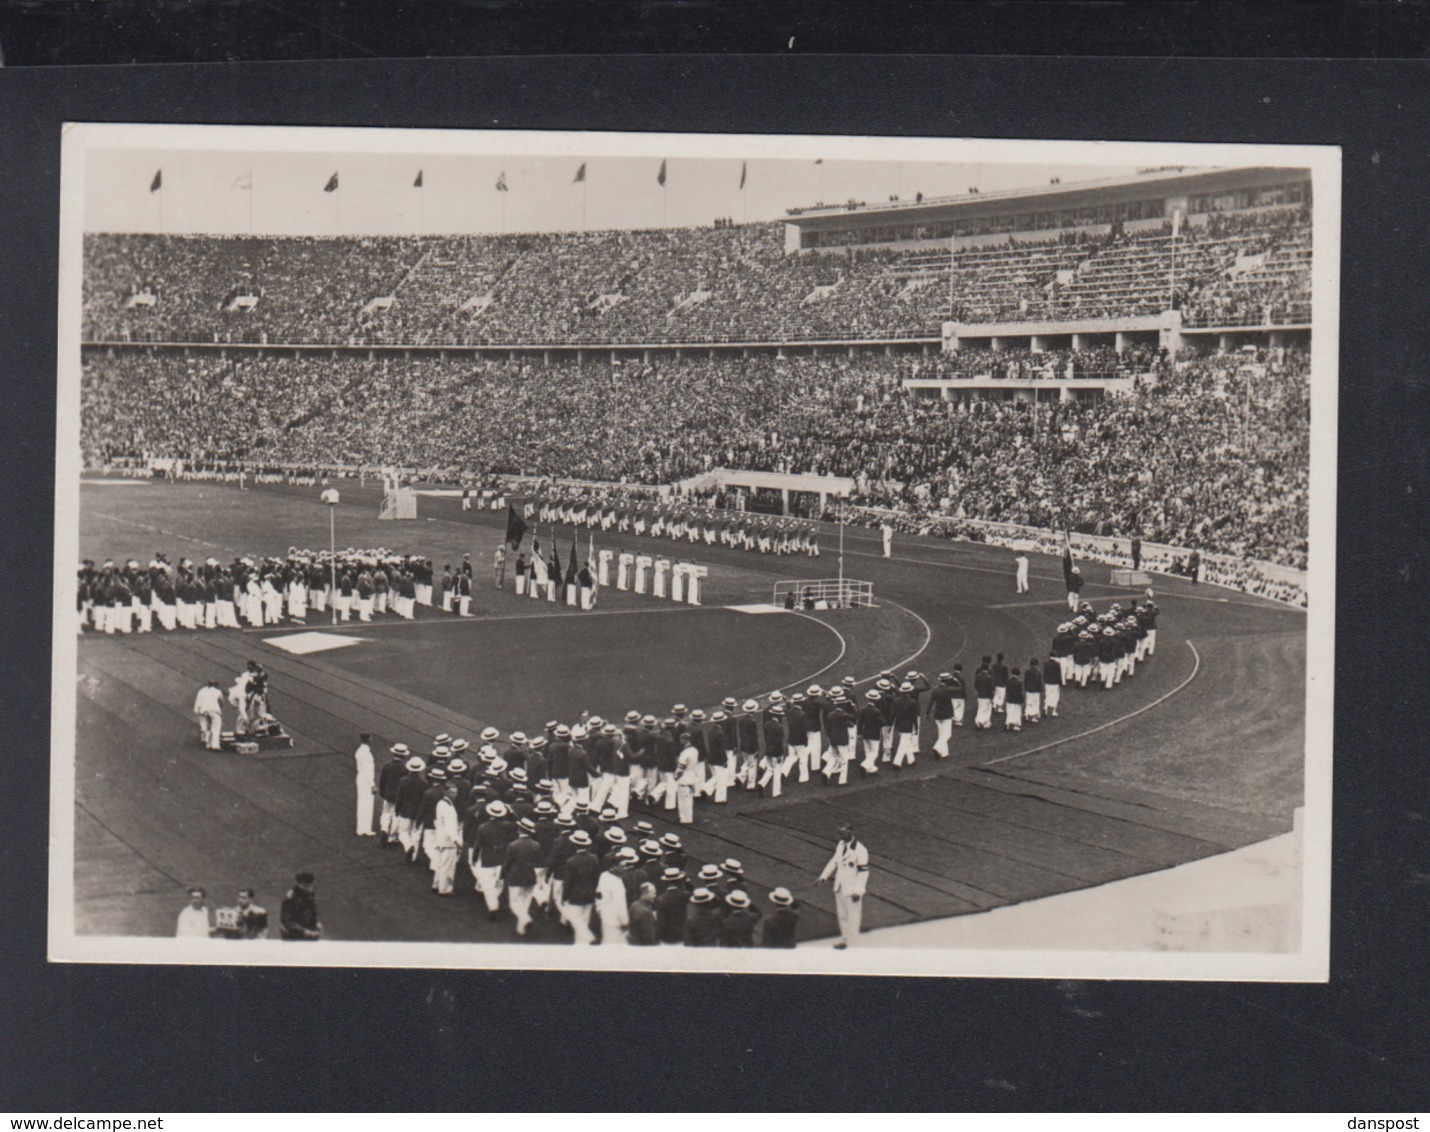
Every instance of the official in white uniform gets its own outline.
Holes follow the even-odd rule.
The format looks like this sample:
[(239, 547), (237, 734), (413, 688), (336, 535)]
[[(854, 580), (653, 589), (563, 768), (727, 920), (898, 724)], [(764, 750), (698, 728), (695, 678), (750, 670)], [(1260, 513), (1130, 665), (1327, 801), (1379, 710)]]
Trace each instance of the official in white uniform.
[(841, 936), (840, 941), (833, 946), (837, 949), (845, 949), (855, 942), (861, 929), (864, 896), (866, 892), (869, 872), (869, 857), (867, 849), (856, 837), (851, 825), (843, 823), (840, 827), (841, 839), (828, 863), (818, 878), (818, 883), (833, 882), (836, 910)]
[(370, 733), (361, 733), (359, 745), (354, 753), (356, 806), (356, 835), (361, 837), (374, 836), (374, 799), (377, 793), (374, 757), (370, 745), (371, 737)]
[(1025, 553), (1020, 551), (1015, 559), (1016, 573), (1016, 592), (1021, 595), (1029, 592), (1029, 561)]
[(177, 918), (175, 935), (179, 938), (209, 938), (211, 931), (209, 911), (206, 905), (206, 893), (201, 887), (189, 890), (190, 903), (183, 908)]
[(200, 689), (195, 699), (193, 711), (199, 718), (201, 737), (206, 750), (219, 750), (222, 725), (222, 714), (223, 694), (217, 681), (209, 681), (204, 688)]

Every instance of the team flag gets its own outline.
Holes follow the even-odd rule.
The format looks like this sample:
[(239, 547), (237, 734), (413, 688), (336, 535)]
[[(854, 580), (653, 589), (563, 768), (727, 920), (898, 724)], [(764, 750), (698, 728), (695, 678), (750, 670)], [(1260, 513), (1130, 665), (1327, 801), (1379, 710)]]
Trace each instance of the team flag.
[(423, 171), (419, 170), (413, 183), (413, 187), (419, 188), (423, 188)]
[(159, 191), (162, 187), (162, 169), (156, 171), (151, 181), (149, 188), (150, 193)]
[(503, 170), (497, 179), (495, 187), (497, 191), (504, 192), (509, 191), (506, 181), (505, 173)]
[(665, 160), (663, 160), (656, 180), (661, 187), (665, 186), (667, 178), (667, 164)]
[(509, 504), (508, 511), (506, 533), (506, 541), (514, 551), (518, 549), (527, 530), (527, 524), (516, 511), (513, 506)]
[(739, 184), (739, 189), (743, 190), (745, 186), (747, 177), (747, 162), (742, 162), (742, 167)]
[(574, 533), (565, 578), (566, 585), (575, 585), (577, 581), (578, 570), (576, 544), (576, 539)]
[(339, 186), (339, 176), (337, 172), (334, 172), (327, 182), (324, 188), (324, 192), (330, 193), (338, 190)]
[(586, 173), (587, 165), (583, 162), (577, 170), (572, 183), (584, 183), (586, 180)]

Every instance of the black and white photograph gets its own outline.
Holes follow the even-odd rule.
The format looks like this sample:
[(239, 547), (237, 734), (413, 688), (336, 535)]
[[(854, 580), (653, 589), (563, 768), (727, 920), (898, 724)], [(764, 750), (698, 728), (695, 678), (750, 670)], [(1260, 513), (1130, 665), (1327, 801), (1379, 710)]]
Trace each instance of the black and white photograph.
[(49, 925), (54, 961), (1324, 982), (1329, 973), (1340, 151), (1330, 146), (70, 123), (62, 152)]

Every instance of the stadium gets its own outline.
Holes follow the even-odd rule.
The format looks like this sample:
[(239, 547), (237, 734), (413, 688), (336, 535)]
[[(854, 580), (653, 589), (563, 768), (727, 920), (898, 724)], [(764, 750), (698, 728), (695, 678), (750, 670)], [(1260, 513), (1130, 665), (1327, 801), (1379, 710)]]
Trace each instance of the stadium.
[[(217, 904), (250, 887), (274, 920), (297, 871), (318, 877), (324, 941), (529, 945), (623, 942), (647, 877), (658, 942), (758, 942), (732, 912), (796, 908), (798, 946), (849, 940), (838, 887), (815, 884), (847, 824), (868, 851), (863, 932), (969, 917), (1168, 871), (1291, 835), (1305, 800), (1313, 241), (1311, 171), (1252, 165), (1156, 167), (1113, 176), (832, 203), (788, 199), (781, 217), (690, 225), (401, 235), (84, 232), (80, 365), (77, 650), (74, 769), (73, 928), (78, 937), (167, 937), (192, 885)], [(354, 836), (354, 752), (360, 733), (440, 799), (460, 779), (453, 899), (433, 900), (432, 805), (414, 827), (415, 853), (386, 826), (385, 793), (371, 799), (371, 836)], [(574, 926), (542, 877), (518, 913), (502, 872), (522, 817), (543, 861), (583, 829), (607, 880)], [(1295, 901), (1161, 928), (1171, 948), (1298, 950)], [(237, 731), (228, 686), (256, 661), (270, 733)], [(223, 751), (207, 750), (197, 731), (195, 693), (211, 679), (224, 689)], [(595, 749), (586, 793), (546, 758), (555, 743)], [(1079, 683), (1073, 644), (1102, 634), (1128, 644)], [(996, 654), (998, 706), (984, 729), (978, 668)], [(850, 709), (849, 759), (830, 764), (841, 701)], [(729, 779), (718, 783), (710, 732), (729, 729)], [(956, 726), (934, 709), (943, 684), (958, 688)], [(694, 928), (707, 901), (727, 908), (722, 926)], [(1056, 667), (1063, 687), (1058, 712), (1041, 673)], [(789, 718), (807, 708), (815, 744)], [(346, 191), (338, 171), (314, 193)], [(148, 193), (175, 191), (159, 168)]]

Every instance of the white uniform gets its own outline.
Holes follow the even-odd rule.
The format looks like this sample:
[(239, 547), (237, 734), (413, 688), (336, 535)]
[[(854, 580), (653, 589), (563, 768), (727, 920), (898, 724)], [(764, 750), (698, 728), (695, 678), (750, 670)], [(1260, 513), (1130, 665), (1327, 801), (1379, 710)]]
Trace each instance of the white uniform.
[(373, 836), (373, 804), (375, 789), (375, 771), (373, 754), (368, 744), (364, 742), (355, 750), (356, 836)]
[(837, 917), (843, 942), (846, 946), (853, 945), (861, 929), (864, 896), (867, 889), (869, 862), (868, 849), (855, 838), (841, 841), (820, 876), (820, 881), (833, 880)]
[(430, 854), (434, 872), (433, 889), (442, 895), (451, 894), (462, 841), (462, 829), (455, 806), (451, 799), (445, 797), (438, 801), (435, 812)]
[(1021, 594), (1029, 592), (1029, 561), (1025, 555), (1021, 553), (1015, 558), (1016, 572), (1016, 593)]
[(193, 709), (195, 714), (199, 716), (202, 739), (207, 750), (220, 750), (220, 736), (222, 728), (222, 711), (223, 695), (219, 688), (212, 686), (206, 686), (197, 693)]
[(629, 913), (624, 882), (612, 871), (608, 869), (600, 874), (597, 885), (596, 908), (600, 915), (601, 927), (601, 945), (627, 946), (629, 942), (627, 932), (629, 921)]
[(887, 558), (892, 556), (892, 549), (894, 528), (886, 522), (882, 527), (883, 549), (883, 556)]

